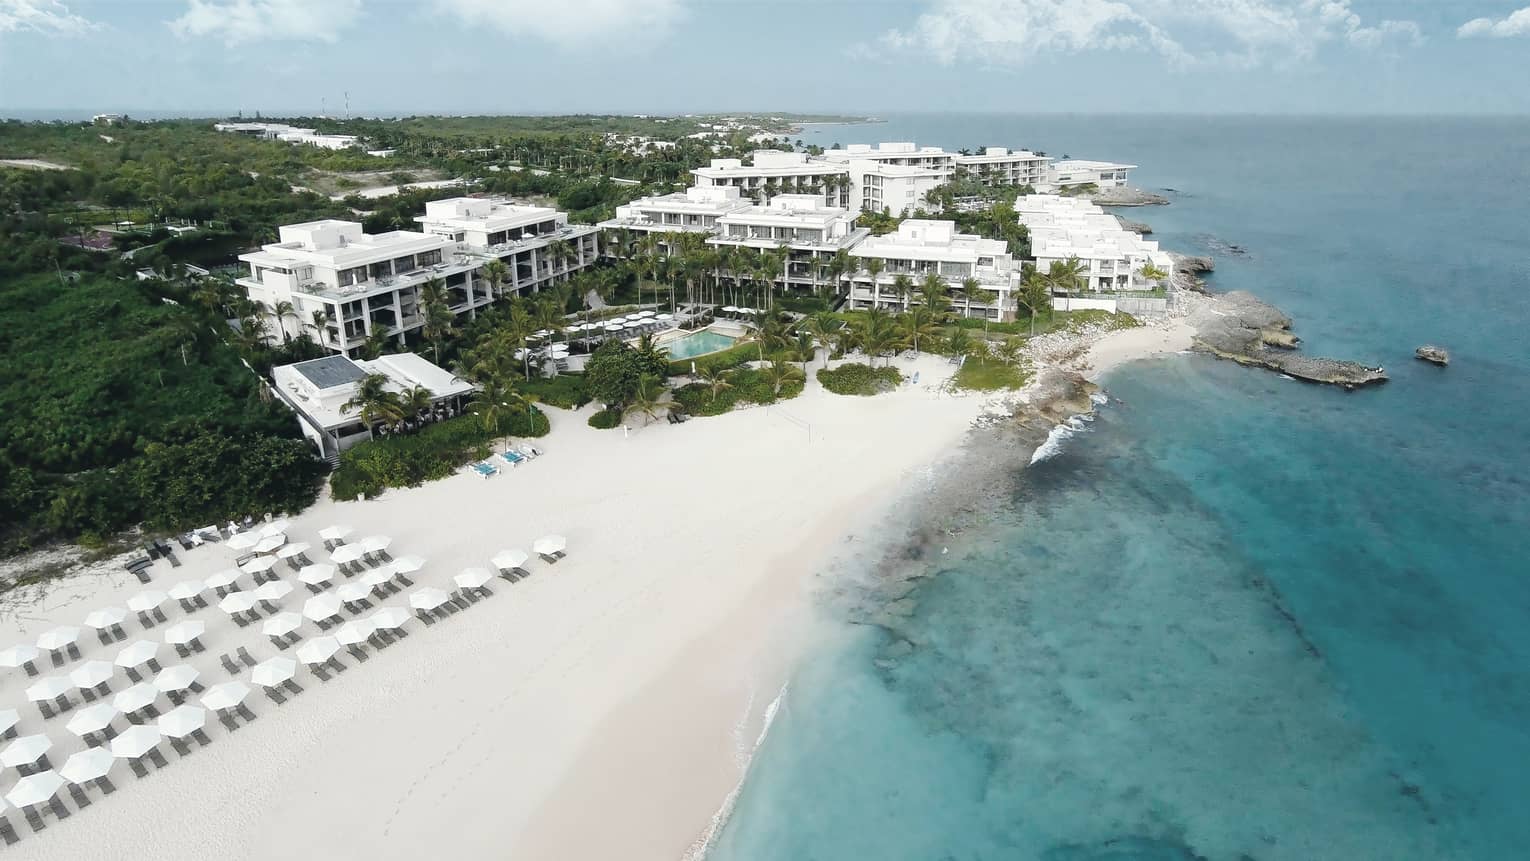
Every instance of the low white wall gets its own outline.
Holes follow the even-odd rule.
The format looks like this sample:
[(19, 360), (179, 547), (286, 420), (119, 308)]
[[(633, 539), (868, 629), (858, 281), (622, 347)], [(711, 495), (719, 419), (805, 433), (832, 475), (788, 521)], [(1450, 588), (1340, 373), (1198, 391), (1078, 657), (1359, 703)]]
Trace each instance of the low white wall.
[(1053, 306), (1055, 310), (1069, 311), (1090, 310), (1102, 310), (1112, 312), (1117, 311), (1117, 300), (1113, 298), (1079, 298), (1053, 297)]

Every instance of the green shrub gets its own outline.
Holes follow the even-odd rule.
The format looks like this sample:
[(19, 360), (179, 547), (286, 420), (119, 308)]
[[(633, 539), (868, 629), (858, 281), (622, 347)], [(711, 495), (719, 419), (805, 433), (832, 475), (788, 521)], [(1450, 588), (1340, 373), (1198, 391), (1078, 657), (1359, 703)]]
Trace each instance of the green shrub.
[(776, 306), (778, 310), (800, 313), (809, 315), (830, 310), (830, 303), (828, 299), (816, 296), (786, 296), (776, 299)]
[(581, 374), (565, 374), (552, 378), (539, 378), (517, 381), (516, 388), (526, 395), (541, 403), (565, 409), (576, 409), (583, 406), (592, 400), (585, 377)]
[(598, 429), (612, 429), (622, 424), (622, 414), (620, 410), (604, 409), (592, 414), (587, 422), (590, 427)]
[(696, 416), (710, 416), (723, 414), (742, 404), (768, 404), (797, 397), (803, 390), (802, 379), (794, 379), (783, 384), (778, 399), (769, 380), (763, 371), (752, 369), (737, 369), (725, 375), (728, 386), (714, 394), (710, 386), (703, 383), (694, 383), (674, 389), (672, 393), (674, 400), (680, 404), (686, 414)]
[(873, 368), (863, 363), (851, 363), (830, 369), (820, 369), (817, 373), (817, 378), (823, 387), (834, 394), (868, 396), (892, 390), (903, 381), (903, 375), (896, 367), (888, 366)]
[(534, 408), (501, 415), (493, 429), (487, 429), (477, 416), (464, 416), (428, 425), (417, 433), (365, 441), (343, 452), (340, 465), (330, 478), (333, 497), (344, 500), (376, 496), (388, 487), (410, 487), (449, 476), (464, 464), (490, 456), (492, 441), (505, 436), (538, 437), (548, 433), (549, 424), (545, 415)]

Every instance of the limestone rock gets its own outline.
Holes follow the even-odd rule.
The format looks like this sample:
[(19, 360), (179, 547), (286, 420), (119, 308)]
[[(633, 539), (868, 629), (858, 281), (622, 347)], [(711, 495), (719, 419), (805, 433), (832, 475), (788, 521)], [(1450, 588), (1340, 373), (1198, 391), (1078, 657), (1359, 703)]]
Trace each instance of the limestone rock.
[(1449, 353), (1445, 348), (1432, 344), (1418, 347), (1415, 352), (1416, 358), (1441, 366), (1446, 366), (1449, 362)]

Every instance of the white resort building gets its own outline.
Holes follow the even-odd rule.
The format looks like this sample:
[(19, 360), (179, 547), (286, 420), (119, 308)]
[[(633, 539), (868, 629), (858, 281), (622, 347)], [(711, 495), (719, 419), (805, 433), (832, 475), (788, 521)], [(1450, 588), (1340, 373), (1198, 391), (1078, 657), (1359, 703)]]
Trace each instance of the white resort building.
[(955, 158), (957, 167), (988, 186), (1028, 186), (1038, 190), (1047, 183), (1050, 158), (1024, 150), (1012, 151), (1003, 147), (986, 147), (981, 154), (966, 155), (958, 154)]
[(778, 195), (762, 206), (749, 206), (718, 218), (718, 230), (707, 242), (722, 248), (739, 247), (767, 251), (780, 248), (787, 250), (787, 258), (777, 282), (784, 286), (816, 291), (825, 281), (824, 265), (840, 250), (849, 248), (869, 234), (866, 228), (854, 228), (855, 215), (845, 208), (827, 206), (817, 194), (801, 195)]
[[(1147, 264), (1165, 272), (1172, 271), (1172, 260), (1157, 244), (1123, 228), (1115, 217), (1087, 200), (1053, 195), (1023, 195), (1015, 203), (1019, 221), (1029, 231), (1032, 254), (1039, 272), (1047, 272), (1054, 263), (1077, 259), (1082, 265), (1080, 291), (1110, 294), (1153, 291), (1160, 285), (1140, 275)], [(1109, 304), (1108, 310), (1117, 310), (1119, 296), (1105, 295), (1096, 300)], [(1093, 306), (1068, 304), (1068, 308)], [(1055, 304), (1064, 304), (1067, 300), (1054, 300)]]
[(330, 356), (272, 368), (273, 390), (294, 412), (305, 437), (315, 444), (322, 456), (332, 459), (349, 447), (368, 438), (368, 431), (361, 421), (359, 408), (345, 406), (356, 394), (360, 381), (369, 374), (380, 374), (388, 378), (385, 388), (397, 394), (420, 386), (431, 393), (433, 402), (444, 416), (461, 412), (462, 398), (475, 390), (472, 385), (416, 354), (408, 352), (382, 356), (374, 360), (355, 360), (342, 356)]
[[(280, 227), (279, 241), (238, 257), (250, 266), (250, 274), (236, 280), (250, 298), (265, 307), (280, 334), (295, 335), (305, 330), (314, 331), (316, 343), (347, 355), (378, 330), (398, 339), (423, 326), (419, 289), (430, 280), (441, 281), (454, 314), (472, 314), (496, 300), (490, 285), (478, 273), (491, 258), (505, 261), (511, 276), (498, 292), (536, 292), (544, 285), (596, 260), (595, 227), (569, 227), (563, 214), (547, 208), (514, 206), (501, 201), (458, 198), (427, 203), (427, 215), (416, 219), (426, 228), (424, 232), (398, 230), (368, 235), (357, 222), (324, 220)], [(292, 311), (276, 320), (274, 311), (289, 302)]]
[(800, 194), (809, 193), (821, 195), (828, 206), (847, 207), (852, 196), (846, 166), (810, 157), (803, 153), (764, 149), (753, 152), (747, 165), (741, 159), (712, 159), (708, 167), (692, 169), (696, 187), (729, 186), (738, 188), (742, 196), (763, 203), (778, 194)]
[(299, 128), (280, 123), (250, 122), (214, 123), (216, 131), (263, 139), (276, 140), (297, 144), (309, 145), (329, 149), (344, 149), (357, 146), (360, 138), (350, 135), (320, 134), (313, 128)]
[[(603, 248), (608, 256), (628, 257), (633, 249), (623, 246), (624, 239), (629, 243), (636, 234), (694, 233), (711, 235), (717, 230), (719, 218), (751, 207), (750, 201), (741, 197), (741, 189), (735, 186), (695, 186), (683, 192), (641, 198), (617, 207), (614, 218), (600, 222), (597, 226), (602, 232)], [(659, 252), (667, 256), (671, 251), (661, 242)]]
[[(954, 313), (1002, 320), (1020, 273), (1020, 267), (1008, 250), (1005, 242), (957, 232), (953, 221), (912, 219), (902, 222), (895, 233), (869, 237), (856, 244), (849, 252), (858, 262), (860, 270), (853, 274), (847, 307), (855, 309), (878, 307), (901, 310), (917, 302), (918, 283), (931, 273), (937, 273), (946, 284)], [(899, 275), (906, 275), (913, 285), (907, 296), (893, 287)], [(883, 267), (874, 282), (866, 264), (876, 258)], [(967, 278), (976, 278), (981, 288), (970, 296), (964, 283)]]
[[(1100, 188), (1124, 186), (1128, 183), (1129, 171), (1136, 169), (1136, 165), (1084, 160), (1064, 160), (1053, 163), (1048, 170), (1045, 190), (1053, 190), (1088, 185), (1094, 185)], [(1042, 190), (1042, 185), (1037, 185), (1038, 190)]]

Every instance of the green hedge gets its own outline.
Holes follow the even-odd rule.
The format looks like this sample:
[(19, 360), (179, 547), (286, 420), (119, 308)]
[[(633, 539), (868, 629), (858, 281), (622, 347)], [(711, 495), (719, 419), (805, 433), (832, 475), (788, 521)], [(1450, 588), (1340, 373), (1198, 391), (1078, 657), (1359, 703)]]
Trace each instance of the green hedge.
[[(1019, 321), (1009, 322), (987, 322), (986, 327), (987, 332), (1015, 335), (1024, 335), (1030, 332), (1030, 324), (1028, 318)], [(955, 326), (965, 329), (981, 331), (985, 330), (985, 321), (981, 318), (957, 318), (952, 321)]]
[(331, 476), (331, 490), (335, 498), (345, 500), (376, 496), (388, 487), (410, 487), (451, 475), (463, 464), (488, 457), (491, 453), (490, 442), (505, 436), (538, 437), (549, 431), (548, 417), (534, 408), (502, 415), (495, 428), (489, 431), (478, 417), (469, 415), (431, 424), (416, 433), (365, 441), (343, 452), (340, 465)]
[(779, 399), (775, 394), (765, 374), (761, 371), (753, 369), (738, 369), (724, 376), (730, 386), (721, 390), (714, 397), (710, 387), (703, 383), (693, 383), (673, 390), (673, 397), (684, 409), (685, 413), (696, 416), (712, 416), (728, 412), (740, 404), (768, 404), (797, 397), (803, 391), (803, 382), (798, 378), (783, 384)]
[(552, 378), (537, 378), (517, 382), (516, 387), (524, 394), (542, 403), (566, 409), (576, 409), (590, 402), (592, 398), (588, 390), (585, 378), (582, 374), (563, 374)]
[(873, 368), (863, 363), (849, 363), (830, 369), (820, 369), (817, 373), (817, 378), (823, 387), (834, 394), (868, 396), (892, 390), (903, 381), (903, 375), (896, 367), (888, 366)]
[(619, 426), (622, 422), (622, 414), (620, 410), (604, 409), (592, 414), (587, 422), (590, 427), (598, 429), (611, 429)]

